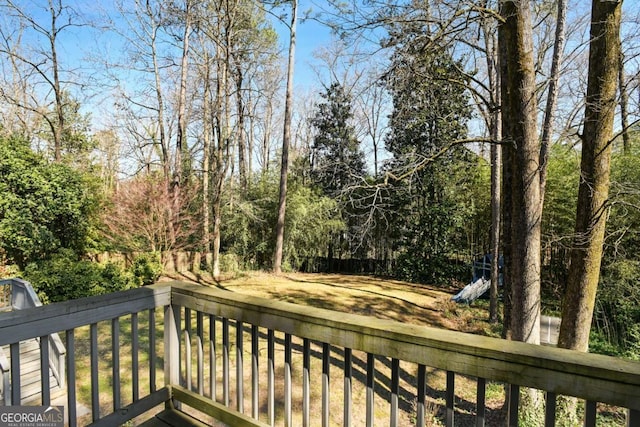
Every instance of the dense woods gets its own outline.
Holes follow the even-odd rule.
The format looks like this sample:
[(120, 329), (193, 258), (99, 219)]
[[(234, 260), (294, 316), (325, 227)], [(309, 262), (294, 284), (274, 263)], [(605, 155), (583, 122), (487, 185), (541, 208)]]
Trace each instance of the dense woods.
[[(216, 1), (119, 1), (96, 8), (65, 0), (0, 2), (0, 260), (0, 273), (27, 276), (51, 302), (153, 282), (160, 272), (160, 254), (186, 251), (203, 254), (200, 268), (217, 278), (249, 269), (362, 272), (391, 276), (419, 283), (459, 288), (471, 279), (471, 262), (487, 253), (494, 253), (494, 279), (499, 258), (504, 257), (504, 286), (492, 290), (492, 319), (503, 322), (505, 337), (535, 343), (540, 312), (564, 316), (562, 346), (640, 358), (640, 258), (636, 250), (640, 233), (639, 64), (638, 12), (620, 2), (593, 2), (593, 10), (580, 1), (461, 1), (273, 2), (248, 0)], [(138, 254), (132, 265), (91, 262), (102, 252)], [(315, 82), (307, 87), (295, 82), (300, 75)], [(318, 35), (311, 50), (308, 33)]]

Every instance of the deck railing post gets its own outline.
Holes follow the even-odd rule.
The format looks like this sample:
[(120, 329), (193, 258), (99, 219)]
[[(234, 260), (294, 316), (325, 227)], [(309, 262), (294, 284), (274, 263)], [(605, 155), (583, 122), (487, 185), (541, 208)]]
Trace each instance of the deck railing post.
[(164, 366), (165, 386), (175, 385), (179, 385), (180, 379), (180, 325), (181, 311), (179, 306), (171, 305), (165, 306), (164, 321)]

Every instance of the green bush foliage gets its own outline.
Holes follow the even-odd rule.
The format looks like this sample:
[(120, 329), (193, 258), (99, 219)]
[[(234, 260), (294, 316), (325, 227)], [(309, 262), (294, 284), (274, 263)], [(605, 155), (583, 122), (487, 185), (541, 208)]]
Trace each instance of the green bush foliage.
[(88, 248), (93, 225), (92, 219), (97, 207), (97, 198), (88, 177), (62, 163), (51, 163), (42, 156), (32, 151), (27, 142), (14, 138), (10, 139), (0, 138), (0, 219), (0, 250), (4, 251), (8, 260), (13, 262), (21, 268), (32, 262), (46, 260), (61, 249), (68, 249), (79, 255), (83, 255)]
[(45, 303), (62, 301), (103, 294), (129, 289), (138, 286), (138, 281), (131, 272), (125, 271), (123, 267), (114, 263), (99, 264), (88, 260), (80, 260), (71, 250), (63, 250), (48, 259), (28, 264), (24, 271), (24, 278), (31, 283), (41, 299)]
[(640, 289), (637, 284), (640, 279), (640, 261), (630, 260), (618, 260), (606, 266), (603, 270), (594, 316), (594, 336), (591, 341), (591, 351), (607, 354), (616, 354), (635, 359), (640, 358)]
[[(221, 254), (232, 254), (235, 259), (233, 264), (226, 263), (228, 268), (253, 269), (271, 269), (275, 241), (274, 230), (278, 198), (278, 177), (274, 172), (263, 176), (249, 188), (247, 192), (240, 197), (235, 193), (232, 200), (226, 201), (221, 224)], [(344, 229), (344, 224), (337, 213), (337, 205), (335, 201), (297, 180), (293, 179), (289, 184), (288, 193), (283, 266), (297, 266), (306, 258), (325, 254), (332, 235)]]
[(157, 252), (151, 252), (147, 253), (141, 253), (135, 257), (132, 266), (132, 272), (141, 285), (150, 285), (156, 282), (162, 273), (163, 267), (160, 254)]

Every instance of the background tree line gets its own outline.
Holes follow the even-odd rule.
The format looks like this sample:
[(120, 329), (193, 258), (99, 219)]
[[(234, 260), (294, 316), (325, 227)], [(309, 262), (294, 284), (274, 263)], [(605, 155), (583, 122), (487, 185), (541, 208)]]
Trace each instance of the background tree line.
[[(282, 269), (303, 269), (317, 259), (375, 259), (389, 268), (379, 273), (428, 284), (465, 284), (470, 277), (469, 263), (480, 254), (498, 251), (492, 231), (499, 231), (511, 262), (506, 283), (520, 286), (531, 281), (530, 300), (537, 311), (561, 312), (568, 279), (572, 249), (576, 249), (576, 212), (587, 125), (583, 114), (588, 92), (591, 11), (581, 2), (522, 2), (513, 10), (511, 2), (422, 1), (390, 2), (378, 0), (342, 10), (343, 4), (317, 3), (301, 18), (299, 31), (318, 20), (334, 29), (335, 39), (315, 52), (318, 86), (307, 93), (298, 88), (293, 95)], [(33, 275), (86, 260), (88, 255), (101, 251), (154, 252), (186, 250), (212, 253), (211, 264), (201, 266), (219, 277), (228, 270), (272, 269), (281, 180), (286, 50), (295, 2), (121, 1), (96, 12), (64, 0), (48, 0), (31, 7), (15, 0), (1, 4), (5, 18), (0, 25), (0, 113), (3, 155), (0, 161), (0, 237), (3, 261)], [(615, 131), (612, 136), (611, 191), (606, 198), (606, 227), (594, 321), (593, 348), (638, 356), (638, 282), (639, 260), (634, 251), (638, 231), (637, 118), (638, 105), (637, 11), (624, 10), (616, 70)], [(523, 131), (510, 126), (524, 115), (531, 120), (528, 139), (539, 176), (536, 196), (512, 186), (527, 160), (507, 147)], [(524, 238), (516, 228), (505, 226), (525, 205), (538, 214), (539, 241), (531, 259), (514, 259), (508, 242)], [(507, 50), (504, 41), (524, 30), (530, 31), (529, 75), (516, 77), (503, 67), (520, 52)], [(528, 79), (531, 112), (506, 111), (518, 79)], [(116, 271), (122, 287), (137, 283), (126, 271)], [(508, 305), (524, 293), (500, 290)], [(50, 298), (64, 298), (67, 290), (55, 288)], [(157, 259), (139, 261), (153, 270)], [(77, 52), (79, 38), (88, 42)], [(539, 264), (534, 270), (517, 268)]]

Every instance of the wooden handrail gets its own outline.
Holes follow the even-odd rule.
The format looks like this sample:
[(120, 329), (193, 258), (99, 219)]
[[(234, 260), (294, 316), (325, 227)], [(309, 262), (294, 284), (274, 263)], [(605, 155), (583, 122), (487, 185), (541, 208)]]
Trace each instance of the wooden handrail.
[(461, 374), (563, 394), (634, 409), (640, 411), (640, 362), (622, 359), (463, 333), (332, 311), (243, 295), (223, 290), (181, 283), (172, 283), (172, 299), (174, 304), (211, 314), (343, 347), (407, 361)]
[[(30, 283), (22, 279), (16, 278), (0, 280), (0, 286), (10, 286), (10, 305), (12, 310), (22, 310), (30, 308), (41, 307), (42, 304), (38, 296)], [(50, 354), (49, 361), (52, 372), (60, 387), (65, 387), (65, 370), (66, 350), (58, 334), (49, 334), (47, 339), (50, 350)]]

